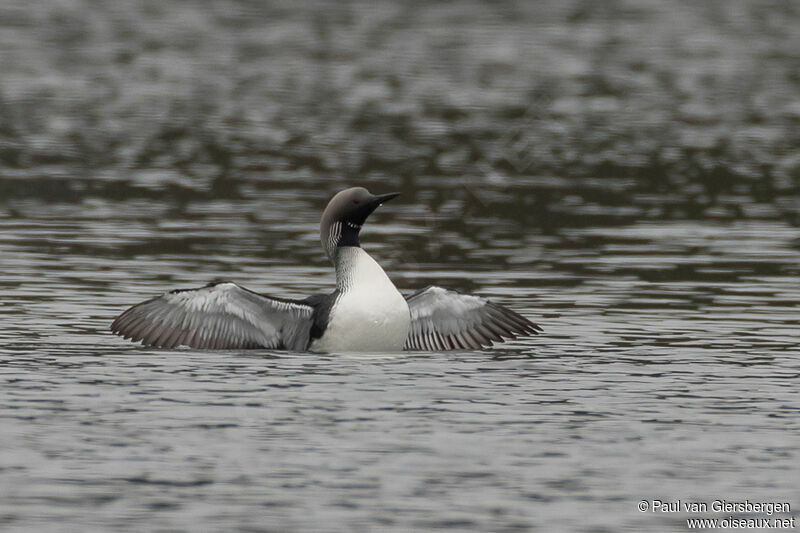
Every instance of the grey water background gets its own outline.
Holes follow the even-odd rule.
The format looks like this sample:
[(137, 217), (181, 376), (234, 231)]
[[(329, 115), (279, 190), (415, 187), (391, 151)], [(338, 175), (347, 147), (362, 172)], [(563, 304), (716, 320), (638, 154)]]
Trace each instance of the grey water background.
[[(800, 284), (800, 3), (783, 1), (343, 2), (5, 0), (0, 5), (0, 527), (9, 531), (396, 531), (446, 529), (457, 531), (685, 531), (684, 514), (640, 513), (638, 501), (785, 501), (800, 510), (798, 317)], [(334, 279), (318, 243), (318, 219), (330, 195), (357, 183), (378, 192), (399, 190), (403, 196), (379, 209), (363, 232), (363, 243), (405, 292), (433, 283), (490, 297), (541, 323), (546, 334), (477, 352), (318, 355), (272, 352), (162, 351), (135, 346), (107, 333), (111, 319), (129, 305), (168, 290), (229, 278), (257, 291), (293, 297), (331, 289)]]

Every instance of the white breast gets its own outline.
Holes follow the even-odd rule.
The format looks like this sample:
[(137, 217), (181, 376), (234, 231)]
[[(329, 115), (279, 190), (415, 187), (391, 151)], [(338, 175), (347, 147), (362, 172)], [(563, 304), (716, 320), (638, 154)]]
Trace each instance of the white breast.
[(410, 313), (405, 299), (399, 292), (380, 266), (363, 249), (356, 247), (344, 247), (339, 249), (336, 263), (337, 273), (337, 288), (342, 292), (332, 309), (328, 325), (321, 338), (315, 340), (310, 347), (311, 351), (331, 352), (354, 351), (397, 351), (402, 350), (408, 334), (410, 322)]

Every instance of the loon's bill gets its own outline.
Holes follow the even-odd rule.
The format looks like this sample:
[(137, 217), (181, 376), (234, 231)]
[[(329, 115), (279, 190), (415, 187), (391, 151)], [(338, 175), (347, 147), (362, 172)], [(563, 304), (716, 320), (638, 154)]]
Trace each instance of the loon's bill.
[(184, 346), (201, 349), (280, 349), (315, 352), (478, 349), (522, 335), (533, 335), (542, 331), (539, 326), (516, 312), (481, 297), (431, 286), (406, 297), (402, 296), (380, 266), (360, 247), (359, 232), (369, 215), (381, 204), (396, 197), (397, 193), (374, 195), (359, 186), (338, 192), (323, 212), (320, 235), (322, 247), (335, 266), (337, 282), (333, 293), (314, 295), (299, 301), (256, 293), (231, 282), (214, 283), (201, 288), (174, 290), (131, 307), (114, 320), (110, 330), (124, 338), (150, 346), (169, 348)]

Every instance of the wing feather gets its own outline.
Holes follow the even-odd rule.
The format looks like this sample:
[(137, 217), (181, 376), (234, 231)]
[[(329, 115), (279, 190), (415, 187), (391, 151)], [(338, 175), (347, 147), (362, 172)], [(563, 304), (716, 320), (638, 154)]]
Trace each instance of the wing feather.
[(438, 287), (430, 286), (408, 297), (407, 301), (411, 315), (411, 325), (406, 343), (406, 349), (436, 350), (479, 349), (507, 339), (514, 339), (518, 336), (538, 334), (542, 330), (539, 326), (510, 309), (477, 296), (463, 294)]
[(147, 345), (170, 348), (181, 345), (204, 349), (269, 348), (288, 348), (298, 350), (306, 349), (315, 307), (303, 302), (276, 298), (259, 294), (229, 282), (225, 282), (194, 289), (172, 291), (133, 306), (116, 318), (110, 327), (113, 332), (127, 339)]

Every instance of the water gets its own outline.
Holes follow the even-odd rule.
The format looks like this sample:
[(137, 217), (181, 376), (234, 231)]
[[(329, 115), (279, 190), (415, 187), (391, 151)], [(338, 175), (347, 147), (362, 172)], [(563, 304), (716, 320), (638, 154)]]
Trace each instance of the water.
[[(728, 517), (728, 513), (640, 513), (639, 501), (778, 501), (798, 509), (798, 310), (800, 306), (800, 164), (797, 5), (779, 2), (680, 2), (437, 4), (384, 2), (302, 5), (295, 3), (9, 2), (0, 5), (0, 456), (0, 529), (12, 531), (397, 531), (439, 529), (458, 531), (686, 531), (686, 516)], [(318, 242), (318, 217), (332, 192), (353, 184), (403, 195), (374, 213), (361, 240), (404, 292), (435, 284), (492, 297), (542, 324), (546, 334), (476, 352), (314, 355), (263, 351), (239, 352), (161, 351), (135, 346), (107, 332), (111, 319), (128, 306), (163, 291), (227, 278), (257, 291), (292, 297), (329, 290), (335, 280)]]

